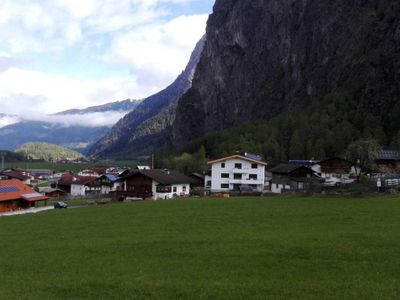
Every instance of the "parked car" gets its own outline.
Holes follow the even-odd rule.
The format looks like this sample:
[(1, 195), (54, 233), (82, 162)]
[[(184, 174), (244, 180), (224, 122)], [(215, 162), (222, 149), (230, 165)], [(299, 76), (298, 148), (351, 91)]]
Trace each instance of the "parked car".
[(67, 208), (68, 206), (65, 202), (61, 201), (58, 201), (54, 203), (54, 208), (57, 209)]

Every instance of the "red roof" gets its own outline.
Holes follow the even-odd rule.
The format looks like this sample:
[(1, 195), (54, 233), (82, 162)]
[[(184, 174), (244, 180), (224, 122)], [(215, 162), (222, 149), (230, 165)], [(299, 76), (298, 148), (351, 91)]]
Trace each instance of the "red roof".
[(14, 179), (10, 180), (6, 180), (0, 181), (0, 202), (20, 199), (25, 201), (32, 202), (36, 201), (47, 200), (48, 197), (38, 193), (28, 186), (24, 184), (21, 181)]

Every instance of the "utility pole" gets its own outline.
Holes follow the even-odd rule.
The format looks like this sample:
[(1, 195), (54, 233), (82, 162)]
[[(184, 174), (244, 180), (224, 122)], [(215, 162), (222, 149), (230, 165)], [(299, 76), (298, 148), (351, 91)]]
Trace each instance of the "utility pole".
[(0, 153), (1, 157), (1, 169), (3, 170), (5, 167), (5, 157), (6, 153), (2, 152)]

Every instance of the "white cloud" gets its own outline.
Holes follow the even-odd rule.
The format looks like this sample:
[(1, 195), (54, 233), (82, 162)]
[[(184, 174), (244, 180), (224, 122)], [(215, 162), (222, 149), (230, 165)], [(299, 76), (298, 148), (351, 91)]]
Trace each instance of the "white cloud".
[[(33, 0), (0, 0), (0, 34), (2, 41), (0, 48), (0, 113), (18, 114), (24, 117), (34, 114), (42, 115), (73, 108), (81, 108), (129, 98), (142, 98), (163, 89), (175, 79), (185, 66), (197, 40), (204, 34), (207, 15), (175, 15), (174, 19), (166, 7), (171, 3), (180, 4), (205, 0)], [(61, 61), (65, 52), (72, 47), (82, 49), (83, 54), (99, 64), (109, 64), (103, 70), (110, 68), (121, 68), (131, 70), (130, 76), (100, 74), (99, 79), (88, 77), (84, 80), (74, 79), (67, 75), (53, 75), (64, 73), (61, 69), (50, 73), (48, 65), (42, 70), (36, 65), (34, 69), (27, 65), (45, 57), (60, 57)], [(90, 68), (90, 65), (78, 65), (77, 68)]]

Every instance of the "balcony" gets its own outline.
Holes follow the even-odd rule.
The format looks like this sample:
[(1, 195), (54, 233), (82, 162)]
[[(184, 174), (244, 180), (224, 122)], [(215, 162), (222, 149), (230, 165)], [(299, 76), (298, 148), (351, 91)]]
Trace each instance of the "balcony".
[(232, 173), (248, 174), (253, 169), (247, 168), (241, 168), (243, 169), (234, 168), (233, 170), (232, 168)]
[(264, 185), (264, 184), (263, 180), (259, 180), (243, 179), (230, 179), (229, 182), (231, 184), (235, 184), (252, 185)]

